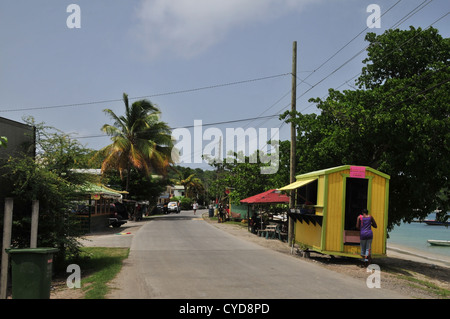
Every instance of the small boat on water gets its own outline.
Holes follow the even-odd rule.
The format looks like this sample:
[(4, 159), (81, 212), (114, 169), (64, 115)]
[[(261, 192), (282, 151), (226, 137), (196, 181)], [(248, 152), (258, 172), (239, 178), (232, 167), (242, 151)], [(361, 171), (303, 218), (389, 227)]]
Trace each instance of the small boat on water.
[(427, 242), (432, 245), (439, 246), (450, 246), (450, 240), (428, 240)]
[(448, 222), (441, 222), (434, 220), (424, 220), (422, 221), (428, 225), (435, 226), (450, 226), (450, 222), (446, 221)]
[(439, 210), (435, 210), (427, 216), (427, 218), (423, 220), (416, 220), (419, 222), (423, 222), (428, 225), (433, 226), (450, 226), (450, 216), (448, 211), (446, 214), (446, 218), (437, 218), (437, 214), (439, 214), (442, 212)]

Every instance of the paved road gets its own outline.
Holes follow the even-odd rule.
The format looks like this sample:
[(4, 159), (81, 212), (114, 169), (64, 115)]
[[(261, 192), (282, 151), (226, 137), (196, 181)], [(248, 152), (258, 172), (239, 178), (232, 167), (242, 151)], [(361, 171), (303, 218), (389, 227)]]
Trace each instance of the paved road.
[(329, 271), (321, 267), (240, 239), (222, 231), (202, 220), (200, 211), (194, 216), (192, 210), (156, 218), (144, 224), (133, 237), (129, 256), (121, 272), (113, 283), (115, 288), (108, 298), (129, 299), (153, 298), (188, 299), (242, 299), (259, 299), (334, 298), (404, 298), (396, 293), (376, 288), (369, 289), (365, 283), (345, 275)]

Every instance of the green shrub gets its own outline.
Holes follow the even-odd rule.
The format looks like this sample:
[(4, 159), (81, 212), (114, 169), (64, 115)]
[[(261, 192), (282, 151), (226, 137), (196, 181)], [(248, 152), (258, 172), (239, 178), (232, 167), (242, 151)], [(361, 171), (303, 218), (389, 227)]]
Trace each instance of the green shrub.
[(188, 210), (192, 209), (192, 206), (193, 200), (187, 197), (181, 196), (178, 196), (171, 198), (171, 201), (180, 201), (180, 204), (181, 210)]

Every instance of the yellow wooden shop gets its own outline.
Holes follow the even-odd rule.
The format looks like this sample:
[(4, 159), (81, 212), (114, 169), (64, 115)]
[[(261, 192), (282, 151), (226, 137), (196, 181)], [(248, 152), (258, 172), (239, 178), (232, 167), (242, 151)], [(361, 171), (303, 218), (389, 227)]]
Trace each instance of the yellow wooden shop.
[(296, 182), (280, 188), (281, 192), (295, 190), (296, 202), (296, 207), (290, 211), (289, 216), (295, 220), (295, 241), (302, 249), (311, 250), (324, 254), (354, 257), (360, 257), (359, 232), (356, 228), (357, 217), (361, 214), (361, 210), (366, 208), (374, 218), (378, 227), (373, 229), (372, 257), (381, 257), (386, 255), (387, 224), (388, 218), (389, 176), (370, 167), (362, 166), (346, 165), (317, 171), (296, 176)]

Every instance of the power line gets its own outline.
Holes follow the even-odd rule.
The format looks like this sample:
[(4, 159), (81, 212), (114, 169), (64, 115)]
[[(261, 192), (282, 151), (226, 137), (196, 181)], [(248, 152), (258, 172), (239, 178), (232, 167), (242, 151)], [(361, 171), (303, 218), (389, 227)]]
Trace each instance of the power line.
[[(257, 118), (249, 118), (232, 120), (219, 122), (209, 123), (202, 123), (202, 127), (205, 126), (220, 125), (234, 123), (249, 121), (260, 119), (268, 119), (280, 116), (280, 114), (274, 114), (272, 115), (259, 117)], [(394, 105), (395, 106), (404, 102), (412, 98), (432, 90), (450, 81), (450, 79), (446, 79), (446, 80), (425, 89), (419, 92), (414, 95), (403, 100), (399, 102)], [(76, 138), (89, 138), (106, 137), (110, 137), (107, 135), (90, 135), (88, 136), (82, 136)], [(189, 125), (187, 126), (182, 126), (173, 128), (169, 128), (172, 130), (176, 129), (189, 128), (193, 128), (197, 125)], [(403, 90), (412, 85), (409, 84), (397, 91)]]
[[(278, 114), (272, 114), (274, 115), (263, 116), (255, 118), (256, 117), (241, 119), (231, 120), (218, 122), (210, 123), (202, 123), (202, 127), (205, 126), (220, 125), (234, 123), (249, 121), (255, 120), (258, 119), (268, 119), (272, 118), (277, 117), (280, 115)], [(169, 128), (171, 130), (187, 128), (185, 129), (197, 127), (195, 126), (197, 125), (186, 125), (188, 126), (173, 127)], [(86, 136), (76, 137), (79, 138), (87, 138), (104, 137), (108, 137), (108, 135), (88, 135)]]
[[(297, 100), (302, 97), (316, 86), (343, 67), (357, 56), (366, 50), (367, 46), (364, 48), (338, 68), (326, 77), (321, 80), (313, 85), (305, 81), (313, 74), (320, 69), (337, 55), (364, 32), (369, 28), (368, 26), (361, 31), (344, 45), (327, 59), (318, 66), (317, 68), (310, 72), (310, 73), (305, 79), (301, 79), (297, 77), (300, 81), (297, 87), (304, 83), (309, 86), (308, 90), (299, 96)], [(382, 17), (390, 11), (403, 0), (399, 0), (384, 12), (376, 21)], [(263, 114), (270, 109), (280, 102), (284, 97), (288, 95), (291, 91), (290, 91), (281, 98), (262, 113)], [(285, 108), (290, 105), (286, 105), (278, 112), (280, 113)]]
[[(412, 10), (395, 24), (390, 28), (396, 28), (402, 24), (418, 12), (420, 11), (433, 1), (434, 0), (426, 0), (424, 1)], [(424, 4), (424, 3), (428, 1), (428, 3)]]
[[(303, 96), (312, 89), (342, 68), (357, 56), (367, 49), (368, 46), (366, 46), (337, 68), (328, 75), (310, 87), (307, 91), (302, 94), (299, 98)], [(213, 123), (207, 124), (203, 124), (203, 126), (222, 124), (233, 123), (243, 121), (251, 121), (259, 119), (266, 119), (266, 120), (280, 115), (282, 110), (289, 105), (283, 107), (278, 113), (270, 116), (258, 117), (250, 119), (235, 120), (224, 122)], [(430, 24), (425, 30), (427, 29), (447, 16), (450, 13), (448, 12)], [(399, 45), (397, 49), (411, 41), (421, 33), (418, 33)], [(418, 94), (424, 93), (437, 87), (448, 82), (448, 80), (427, 89)], [(286, 94), (272, 105), (265, 111), (262, 114), (272, 107), (280, 102), (287, 94)], [(339, 86), (340, 87), (348, 82), (358, 76), (362, 72), (360, 72)], [(314, 102), (307, 107), (300, 111), (301, 112), (305, 111), (308, 108), (315, 104)], [(405, 17), (410, 15), (413, 11), (417, 10), (417, 7), (408, 13)], [(411, 83), (400, 89), (403, 90), (412, 85)], [(388, 11), (398, 4), (402, 0), (400, 0), (389, 9)], [(394, 49), (388, 53), (388, 55), (392, 54), (396, 50)], [(422, 6), (419, 11), (425, 7), (426, 6)], [(188, 126), (185, 128), (192, 127), (194, 126)], [(301, 81), (306, 83), (305, 81), (300, 79)], [(400, 21), (404, 19), (403, 17)], [(399, 24), (397, 22), (395, 25)], [(414, 12), (417, 13), (418, 11)]]
[[(284, 108), (288, 106), (288, 105), (280, 109), (277, 114), (266, 116), (262, 116), (251, 118), (241, 119), (219, 122), (202, 124), (202, 126), (206, 126), (226, 124), (248, 121), (252, 121), (260, 119), (265, 119), (266, 121), (271, 118), (279, 116)], [(300, 81), (310, 85), (310, 88), (299, 97), (297, 99), (303, 96), (312, 89), (325, 80), (330, 76), (335, 73), (347, 64), (353, 59), (367, 49), (368, 46), (366, 46), (345, 62), (325, 77), (313, 85), (308, 84), (310, 83), (305, 82), (306, 78)], [(411, 11), (397, 22), (396, 25), (406, 17), (410, 16), (412, 12), (416, 13), (425, 7), (430, 2), (423, 6), (419, 9), (417, 7)], [(285, 97), (290, 93), (290, 91), (284, 95), (263, 112), (262, 111), (261, 115), (277, 104)], [(424, 31), (450, 14), (447, 12), (428, 26)], [(397, 49), (409, 42), (419, 35), (419, 33), (403, 42), (397, 48)], [(86, 138), (105, 137), (109, 137), (106, 135), (91, 135), (89, 136), (83, 136), (77, 138)], [(360, 72), (351, 78), (343, 82), (338, 88), (346, 84), (351, 80), (361, 74)], [(303, 112), (307, 109), (316, 104), (312, 103), (299, 112)], [(275, 77), (289, 75), (292, 73), (287, 73), (278, 75), (271, 77)], [(190, 125), (188, 126), (176, 127), (179, 128), (191, 128), (195, 125)], [(317, 70), (332, 58), (328, 58), (325, 62), (321, 64)], [(390, 10), (402, 0), (400, 0), (390, 8), (389, 7), (388, 12)], [(344, 47), (346, 46), (357, 37), (356, 35), (351, 41), (347, 43)], [(405, 89), (413, 84), (409, 84), (401, 89)], [(334, 57), (337, 53), (341, 51), (341, 49), (331, 56)], [(395, 49), (387, 54), (392, 54), (395, 50)], [(315, 71), (308, 71), (312, 73)], [(246, 81), (252, 81), (251, 79)], [(170, 129), (176, 129), (175, 127)], [(425, 90), (428, 91), (429, 89)], [(326, 96), (322, 97), (325, 98)]]
[[(312, 86), (310, 88), (297, 98), (298, 99), (302, 97), (316, 86), (325, 80), (330, 76), (339, 70), (357, 56), (367, 49), (368, 45), (367, 46), (354, 55), (353, 57), (349, 59), (336, 69), (325, 77), (323, 78)], [(425, 0), (422, 4), (412, 10), (391, 27), (390, 30), (394, 26), (399, 25), (399, 22), (403, 20), (404, 23), (406, 17), (410, 17), (412, 12), (416, 13), (421, 10), (432, 1), (432, 0), (425, 5), (418, 9), (423, 3), (428, 0)], [(396, 50), (412, 40), (417, 37), (421, 33), (419, 32), (399, 45), (394, 49), (387, 53), (387, 57), (391, 54)], [(423, 30), (426, 30), (450, 14), (450, 12), (446, 13), (437, 19), (429, 25)], [(340, 87), (356, 77), (362, 73), (360, 71), (359, 73), (343, 83), (338, 87)], [(301, 111), (300, 113), (304, 111), (316, 103), (312, 103)], [(280, 113), (286, 106), (278, 112)], [(323, 97), (322, 98), (326, 98), (326, 95)]]
[[(226, 83), (196, 88), (183, 90), (174, 91), (143, 96), (135, 97), (130, 97), (127, 99), (131, 100), (144, 99), (148, 98), (164, 96), (195, 92), (205, 90), (218, 88), (223, 87), (236, 85), (249, 83), (259, 81), (268, 80), (289, 75), (292, 73), (284, 73), (280, 74), (257, 78), (245, 80)], [(22, 108), (8, 109), (0, 110), (0, 112), (15, 112), (20, 111), (39, 110), (48, 109), (63, 108), (81, 106), (99, 104), (118, 102), (122, 101), (122, 99), (112, 99), (108, 100), (104, 100), (78, 103), (65, 104), (49, 106), (33, 107)]]
[[(357, 38), (369, 28), (369, 26), (368, 26), (360, 32), (349, 41), (342, 47), (337, 51), (321, 64), (318, 68), (313, 71), (314, 72), (318, 70), (324, 65), (328, 62), (333, 58), (345, 48), (352, 42)], [(403, 0), (398, 0), (398, 1), (382, 14), (375, 22), (379, 20), (399, 3)], [(306, 80), (309, 76), (308, 77), (304, 79)], [(312, 74), (311, 72), (310, 76)]]
[[(289, 75), (292, 73), (284, 73), (281, 74), (264, 77), (253, 79), (209, 86), (185, 90), (175, 91), (150, 95), (131, 98), (128, 99), (139, 99), (160, 96), (170, 95), (193, 92), (203, 90), (216, 88), (258, 81)], [(367, 47), (367, 46), (345, 62), (331, 73), (313, 85), (309, 84), (305, 80), (329, 61), (346, 47), (367, 29), (366, 28), (349, 41), (345, 45), (326, 60), (313, 71), (303, 71), (311, 73), (304, 79), (303, 79), (299, 85), (304, 82), (310, 86), (308, 90), (302, 94), (299, 98), (303, 96), (319, 84), (335, 73), (364, 51)], [(0, 112), (7, 112), (27, 110), (43, 109), (87, 105), (121, 101), (121, 99), (115, 99), (113, 100), (108, 100), (71, 104), (42, 107), (10, 110), (0, 110)], [(253, 121), (259, 119), (265, 119), (265, 123), (269, 119), (278, 116), (282, 110), (277, 114), (266, 116), (262, 116), (254, 118), (242, 119), (203, 124), (203, 126), (217, 125), (249, 121)], [(424, 2), (410, 12), (397, 22), (394, 26), (402, 23), (421, 10), (433, 0), (425, 0)], [(261, 113), (261, 115), (278, 103), (279, 103), (289, 92), (273, 104), (265, 111)], [(93, 135), (89, 136), (83, 136), (77, 138), (83, 138), (104, 137), (108, 135)], [(397, 5), (402, 0), (399, 0), (384, 13), (385, 14)], [(443, 16), (431, 24), (430, 26), (444, 18), (448, 13)], [(190, 128), (195, 126), (193, 125), (188, 126), (178, 127), (179, 128)], [(341, 85), (348, 83), (349, 79)], [(430, 1), (427, 4), (423, 5), (426, 1)], [(311, 105), (302, 110), (303, 111), (311, 106)], [(409, 39), (403, 44), (413, 39)], [(352, 79), (356, 77), (355, 75)]]
[[(285, 124), (285, 122), (283, 120), (279, 126), (278, 125), (277, 131), (274, 132), (270, 137), (264, 146), (266, 146), (266, 152), (267, 150), (267, 143), (268, 141), (272, 141), (276, 134), (280, 132), (279, 131)], [(203, 155), (203, 149), (202, 149), (195, 151), (190, 151), (192, 152), (188, 155), (191, 159), (192, 157), (194, 158), (199, 155)], [(245, 136), (242, 136), (243, 139), (244, 137), (244, 141), (242, 141), (238, 139), (236, 141), (236, 146), (239, 147), (243, 142), (245, 146), (246, 141), (245, 140)], [(256, 143), (258, 143), (258, 137), (256, 137), (248, 141), (248, 145), (252, 145), (252, 143), (254, 143), (256, 138)], [(224, 154), (226, 159), (227, 154)], [(262, 151), (263, 151), (263, 149), (259, 150)], [(275, 115), (273, 116), (277, 116), (279, 115)], [(226, 149), (226, 145), (224, 145), (225, 147)]]

